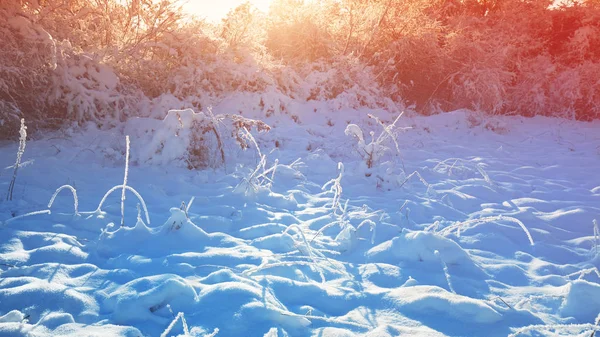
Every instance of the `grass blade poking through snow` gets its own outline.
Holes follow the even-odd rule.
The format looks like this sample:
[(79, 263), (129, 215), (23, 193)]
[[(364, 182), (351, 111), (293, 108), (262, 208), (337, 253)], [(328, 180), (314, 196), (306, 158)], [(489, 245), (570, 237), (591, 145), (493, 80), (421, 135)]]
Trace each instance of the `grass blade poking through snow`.
[(121, 202), (121, 226), (125, 225), (124, 224), (124, 210), (125, 194), (127, 183), (128, 174), (129, 166), (130, 141), (128, 134), (126, 137), (126, 152), (125, 165), (124, 180), (122, 189)]
[(456, 294), (456, 291), (455, 291), (453, 286), (451, 280), (448, 267), (444, 260), (443, 259), (439, 251), (437, 250), (434, 251), (435, 256), (439, 258), (446, 278), (449, 290), (453, 293)]
[(594, 232), (594, 245), (592, 253), (592, 258), (600, 257), (600, 229), (598, 225), (598, 223), (596, 219), (593, 220)]
[(474, 219), (462, 222), (458, 222), (450, 226), (443, 229), (440, 233), (443, 235), (448, 235), (456, 229), (457, 236), (460, 237), (461, 227), (468, 225), (474, 225), (474, 226), (485, 223), (492, 223), (498, 221), (506, 221), (515, 223), (519, 225), (523, 230), (527, 236), (531, 246), (533, 246), (534, 242), (531, 235), (529, 231), (523, 223), (519, 220), (515, 218), (499, 215), (500, 216), (482, 217), (484, 218)]
[(48, 209), (52, 209), (51, 208), (58, 194), (64, 189), (68, 189), (72, 192), (74, 200), (74, 209), (75, 215), (79, 215), (78, 208), (78, 199), (76, 189), (70, 185), (64, 185), (60, 187), (59, 187), (52, 196), (48, 204)]
[(26, 131), (27, 127), (25, 125), (25, 120), (21, 118), (21, 124), (19, 132), (20, 136), (19, 141), (19, 148), (18, 148), (16, 161), (14, 167), (13, 176), (9, 185), (7, 196), (7, 200), (11, 201), (13, 197), (13, 193), (16, 179), (19, 168), (21, 165), (22, 156), (25, 150), (27, 133)]

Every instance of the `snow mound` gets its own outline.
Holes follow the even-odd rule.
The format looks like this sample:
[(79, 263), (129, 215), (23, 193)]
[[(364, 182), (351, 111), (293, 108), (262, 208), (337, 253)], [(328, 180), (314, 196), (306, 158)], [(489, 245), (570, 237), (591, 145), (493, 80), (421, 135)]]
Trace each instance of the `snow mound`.
[(393, 307), (402, 312), (409, 314), (434, 316), (438, 319), (456, 319), (466, 323), (476, 322), (482, 324), (489, 324), (497, 322), (502, 319), (502, 315), (483, 301), (451, 293), (441, 288), (433, 286), (415, 286), (411, 287), (403, 287), (391, 291), (383, 298), (391, 303)]

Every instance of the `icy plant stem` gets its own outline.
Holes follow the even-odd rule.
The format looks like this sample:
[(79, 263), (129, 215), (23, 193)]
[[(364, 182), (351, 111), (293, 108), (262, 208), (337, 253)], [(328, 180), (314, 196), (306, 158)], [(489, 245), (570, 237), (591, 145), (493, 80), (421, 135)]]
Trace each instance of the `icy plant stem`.
[(593, 220), (594, 230), (594, 253), (593, 257), (600, 256), (600, 229), (598, 225), (598, 223), (596, 219)]
[(466, 221), (455, 224), (446, 228), (442, 231), (443, 235), (447, 235), (456, 229), (457, 235), (459, 238), (460, 236), (461, 227), (468, 225), (472, 225), (470, 224), (476, 225), (484, 223), (488, 223), (505, 220), (506, 221), (515, 223), (519, 225), (523, 230), (527, 236), (530, 243), (533, 247), (534, 243), (531, 235), (529, 231), (526, 227), (521, 221), (517, 219), (512, 217), (508, 217), (500, 215), (501, 216), (497, 216), (485, 217)]
[(124, 179), (122, 187), (121, 204), (121, 226), (125, 225), (124, 224), (124, 206), (126, 194), (125, 194), (127, 183), (128, 174), (129, 168), (129, 163), (130, 143), (130, 139), (128, 135), (126, 137), (126, 157), (125, 166)]
[(49, 210), (40, 210), (42, 211), (37, 211), (24, 214), (11, 218), (5, 221), (4, 224), (7, 224), (18, 219), (19, 219), (30, 216), (36, 215), (47, 214), (51, 214), (51, 211)]
[(434, 253), (440, 260), (440, 261), (442, 265), (443, 269), (447, 282), (449, 289), (452, 293), (456, 294), (456, 291), (455, 291), (453, 286), (451, 280), (448, 267), (447, 265), (444, 261), (439, 251), (435, 249)]
[(303, 231), (298, 225), (292, 224), (293, 225), (289, 225), (286, 229), (282, 234), (282, 235), (293, 229), (295, 229), (300, 234), (304, 244), (306, 246), (307, 252), (309, 256), (312, 261), (314, 268), (316, 268), (321, 278), (322, 283), (326, 282), (325, 281), (325, 277), (315, 258), (312, 250), (310, 245), (306, 239), (305, 235)]
[(209, 334), (204, 336), (205, 337), (214, 337), (218, 334), (220, 330), (217, 328), (215, 328), (212, 333)]
[(248, 129), (246, 127), (242, 127), (242, 131), (244, 132), (246, 137), (251, 141), (255, 148), (257, 152), (258, 156), (258, 158), (262, 158), (263, 156), (261, 151), (255, 139)]
[(428, 188), (430, 187), (430, 185), (421, 175), (418, 171), (415, 171), (408, 176), (407, 176), (405, 180), (400, 184), (399, 188), (402, 188), (412, 177), (417, 176), (424, 186)]
[(48, 204), (48, 209), (51, 209), (52, 206), (55, 200), (55, 199), (60, 192), (65, 189), (69, 189), (72, 192), (74, 200), (74, 209), (75, 215), (79, 215), (78, 208), (78, 199), (76, 189), (70, 185), (64, 185), (60, 187), (59, 187), (52, 196)]
[(339, 174), (337, 178), (332, 179), (322, 186), (322, 190), (326, 190), (329, 186), (329, 191), (334, 194), (332, 202), (332, 210), (333, 208), (335, 213), (340, 206), (340, 204), (342, 191), (341, 180), (343, 178), (344, 170), (344, 166), (342, 162), (339, 162), (338, 165)]
[(189, 332), (188, 328), (187, 323), (185, 320), (184, 315), (181, 311), (177, 315), (162, 334), (161, 333), (160, 337), (167, 337), (170, 332), (174, 327), (178, 320), (181, 319), (184, 330), (184, 334), (185, 336), (189, 336)]
[(136, 190), (129, 186), (120, 185), (116, 185), (108, 191), (106, 193), (102, 199), (101, 200), (95, 212), (100, 213), (101, 212), (101, 208), (108, 197), (111, 194), (115, 191), (119, 189), (123, 188), (130, 191), (131, 192), (136, 196), (142, 205), (142, 206), (144, 210), (147, 224), (150, 224), (149, 214), (145, 203), (143, 199), (139, 193)]
[(20, 136), (19, 143), (19, 148), (18, 148), (16, 161), (14, 167), (13, 176), (9, 185), (7, 196), (7, 200), (12, 200), (15, 183), (18, 171), (21, 164), (22, 156), (24, 152), (26, 145), (26, 140), (27, 134), (26, 130), (27, 128), (25, 125), (25, 120), (21, 118), (21, 124), (19, 132)]
[(195, 198), (196, 197), (192, 196), (186, 207), (185, 212), (187, 215), (189, 211), (189, 210), (195, 199)]

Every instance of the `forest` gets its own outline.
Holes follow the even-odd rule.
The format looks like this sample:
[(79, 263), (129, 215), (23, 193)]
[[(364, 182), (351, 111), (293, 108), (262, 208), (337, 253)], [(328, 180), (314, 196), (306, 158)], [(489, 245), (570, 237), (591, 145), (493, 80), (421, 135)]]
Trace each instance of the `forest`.
[(274, 0), (267, 14), (246, 3), (234, 8), (219, 22), (210, 22), (187, 14), (176, 0), (5, 0), (0, 3), (0, 113), (0, 138), (14, 138), (21, 118), (25, 118), (30, 130), (55, 129), (67, 124), (93, 122), (103, 126), (126, 120), (130, 116), (150, 115), (151, 107), (159, 100), (177, 101), (181, 108), (203, 109), (227, 99), (234, 92), (251, 93), (265, 114), (286, 113), (286, 101), (339, 100), (352, 107), (385, 108), (389, 110), (411, 110), (425, 115), (465, 108), (493, 115), (549, 116), (580, 120), (597, 119), (600, 115), (600, 2), (594, 0), (562, 2), (558, 4), (543, 0)]

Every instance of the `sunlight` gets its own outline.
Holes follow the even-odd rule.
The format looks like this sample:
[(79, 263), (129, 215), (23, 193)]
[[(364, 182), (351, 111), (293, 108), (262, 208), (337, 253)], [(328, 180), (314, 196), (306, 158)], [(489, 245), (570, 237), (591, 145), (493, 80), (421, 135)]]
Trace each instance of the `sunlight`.
[(226, 16), (229, 11), (246, 2), (250, 2), (256, 8), (266, 13), (269, 9), (269, 7), (273, 0), (221, 0), (217, 1), (199, 0), (182, 0), (184, 10), (190, 14), (198, 17), (207, 19), (208, 21), (217, 22)]

